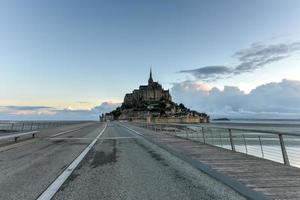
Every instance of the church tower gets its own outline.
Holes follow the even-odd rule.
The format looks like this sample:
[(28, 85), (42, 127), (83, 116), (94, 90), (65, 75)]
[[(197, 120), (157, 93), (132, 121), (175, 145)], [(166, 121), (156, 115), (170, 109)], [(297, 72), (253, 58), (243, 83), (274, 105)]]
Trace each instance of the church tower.
[(152, 72), (152, 68), (150, 66), (150, 76), (148, 80), (148, 84), (149, 86), (152, 82), (153, 84)]

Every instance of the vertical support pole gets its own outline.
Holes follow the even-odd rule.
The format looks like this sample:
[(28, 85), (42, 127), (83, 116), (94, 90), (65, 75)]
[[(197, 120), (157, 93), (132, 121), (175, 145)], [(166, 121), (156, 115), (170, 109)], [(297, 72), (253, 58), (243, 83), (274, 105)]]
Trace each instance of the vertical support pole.
[(279, 137), (281, 148), (283, 159), (285, 165), (290, 165), (287, 153), (284, 142), (282, 134), (279, 134)]
[(24, 123), (25, 124), (23, 121), (22, 128), (22, 132), (24, 129), (24, 125), (25, 127)]
[(215, 141), (213, 132), (213, 128), (210, 128), (211, 142), (211, 144), (216, 146), (218, 145), (215, 145)]
[(262, 145), (261, 136), (258, 136), (261, 149), (262, 157), (263, 159), (264, 157), (264, 153)]
[(222, 143), (221, 133), (219, 131), (219, 135), (221, 147), (223, 147), (223, 141)]
[(229, 133), (229, 137), (232, 151), (235, 151), (235, 148), (232, 135), (232, 130), (230, 129), (228, 129)]
[(244, 135), (243, 133), (243, 138), (246, 152), (247, 155), (248, 153), (248, 152), (246, 140)]
[(10, 130), (11, 128), (11, 131), (13, 131), (14, 125), (14, 123), (12, 123), (11, 126)]
[(186, 138), (188, 138), (188, 130), (187, 126), (185, 126)]
[(31, 125), (30, 130), (33, 130), (33, 122), (31, 122)]
[(203, 139), (203, 143), (206, 144), (205, 137), (204, 127), (201, 127)]

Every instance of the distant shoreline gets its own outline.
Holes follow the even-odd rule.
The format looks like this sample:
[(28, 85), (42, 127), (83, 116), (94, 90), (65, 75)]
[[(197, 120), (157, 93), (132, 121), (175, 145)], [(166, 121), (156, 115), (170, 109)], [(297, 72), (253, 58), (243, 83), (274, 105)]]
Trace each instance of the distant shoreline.
[(263, 118), (256, 118), (258, 119), (254, 118), (215, 118), (217, 119), (212, 119), (212, 121), (300, 121), (300, 119), (290, 119), (288, 118), (284, 119), (278, 118), (272, 119), (273, 118), (266, 119), (268, 118), (261, 119)]

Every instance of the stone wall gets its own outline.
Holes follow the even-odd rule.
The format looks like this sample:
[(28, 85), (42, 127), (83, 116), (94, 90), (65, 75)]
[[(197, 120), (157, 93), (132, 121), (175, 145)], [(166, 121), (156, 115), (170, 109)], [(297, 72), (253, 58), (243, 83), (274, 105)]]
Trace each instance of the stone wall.
[(164, 118), (159, 117), (155, 117), (151, 119), (151, 122), (158, 123), (207, 123), (207, 119), (206, 118), (202, 118), (197, 116), (193, 117), (191, 116), (187, 116), (189, 117), (162, 117)]
[(199, 117), (198, 116), (194, 117), (188, 116), (190, 117), (160, 117), (144, 118), (138, 118), (132, 119), (132, 121), (139, 122), (163, 123), (187, 123), (191, 124), (202, 123), (208, 123), (208, 119)]

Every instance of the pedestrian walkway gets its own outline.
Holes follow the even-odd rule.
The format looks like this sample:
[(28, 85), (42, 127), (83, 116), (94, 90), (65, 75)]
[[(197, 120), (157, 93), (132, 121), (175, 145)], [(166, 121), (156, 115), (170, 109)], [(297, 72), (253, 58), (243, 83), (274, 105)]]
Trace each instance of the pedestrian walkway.
[[(258, 195), (256, 198), (266, 197), (272, 199), (300, 199), (300, 169), (295, 167), (287, 166), (282, 164), (248, 155), (209, 145), (189, 140), (139, 127), (134, 126), (130, 124), (125, 124), (130, 128), (137, 131), (161, 146), (175, 153), (184, 157), (191, 162), (198, 163), (200, 168), (216, 178), (237, 189), (246, 194), (252, 191), (256, 191)], [(249, 188), (250, 190), (245, 190), (245, 188)]]

